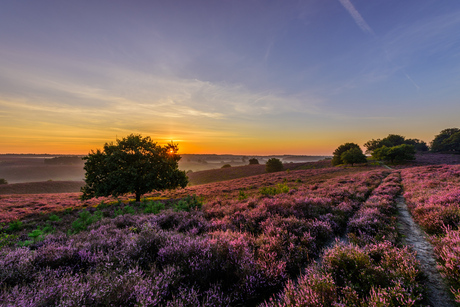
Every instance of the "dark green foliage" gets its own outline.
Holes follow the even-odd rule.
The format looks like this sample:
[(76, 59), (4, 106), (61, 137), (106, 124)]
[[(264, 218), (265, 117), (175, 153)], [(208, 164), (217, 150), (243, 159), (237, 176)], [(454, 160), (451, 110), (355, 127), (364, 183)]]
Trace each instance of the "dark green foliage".
[(379, 139), (375, 140), (373, 139), (365, 143), (363, 147), (366, 147), (366, 152), (371, 154), (377, 149), (383, 146), (389, 147), (393, 147), (405, 144), (414, 146), (414, 148), (417, 152), (421, 152), (428, 151), (429, 148), (425, 142), (417, 139), (407, 139), (403, 136), (393, 134), (389, 134), (385, 139)]
[(202, 201), (196, 196), (195, 195), (191, 196), (188, 196), (180, 200), (176, 203), (173, 206), (174, 211), (178, 212), (180, 211), (184, 211), (189, 212), (192, 210), (196, 210), (201, 209), (202, 205)]
[(352, 166), (356, 163), (366, 163), (367, 159), (360, 148), (353, 148), (346, 151), (341, 154), (341, 159), (343, 163), (347, 164), (351, 164)]
[(243, 191), (245, 190), (241, 190), (239, 191), (238, 200), (240, 200), (241, 201), (247, 199), (248, 197), (248, 195)]
[(0, 178), (0, 184), (8, 184), (7, 180), (6, 180), (2, 178)]
[(258, 159), (254, 158), (250, 158), (252, 159), (249, 159), (249, 165), (258, 165), (259, 163)]
[(360, 145), (358, 145), (354, 143), (346, 143), (341, 145), (333, 152), (332, 165), (336, 165), (345, 164), (345, 163), (342, 159), (342, 154), (345, 153), (345, 152), (355, 148), (361, 150), (359, 146)]
[(460, 131), (452, 135), (447, 139), (444, 140), (443, 143), (447, 150), (450, 151), (458, 153), (460, 153)]
[(229, 164), (225, 164), (220, 168), (229, 168), (232, 166)]
[(136, 212), (134, 208), (128, 205), (123, 208), (116, 209), (114, 213), (115, 217), (120, 215), (129, 214), (135, 214)]
[(266, 171), (270, 173), (271, 172), (275, 172), (282, 171), (283, 169), (283, 165), (281, 161), (279, 159), (275, 158), (271, 158), (267, 161), (266, 166)]
[(141, 195), (156, 190), (172, 189), (178, 187), (185, 187), (188, 182), (186, 174), (178, 169), (178, 162), (181, 157), (177, 154), (178, 146), (171, 143), (165, 146), (161, 146), (154, 142), (148, 137), (143, 138), (141, 135), (132, 134), (121, 140), (117, 140), (117, 144), (110, 143), (106, 143), (103, 150), (92, 151), (89, 155), (83, 158), (86, 162), (84, 168), (86, 172), (85, 179), (86, 184), (82, 189), (83, 194), (82, 199), (88, 199), (93, 197), (106, 196), (118, 196), (127, 193), (134, 193), (136, 196), (136, 201), (140, 202)]
[(53, 215), (50, 215), (48, 219), (50, 220), (48, 221), (57, 222), (61, 220), (56, 214), (51, 214)]
[(70, 232), (77, 233), (87, 229), (88, 226), (97, 221), (102, 219), (103, 213), (102, 215), (102, 211), (98, 210), (92, 214), (88, 211), (86, 210), (82, 210), (84, 211), (79, 212), (79, 218), (72, 223), (72, 231)]
[(161, 211), (165, 209), (165, 205), (163, 204), (164, 203), (151, 201), (151, 202), (146, 203), (144, 209), (144, 213), (148, 214), (152, 213), (153, 214), (157, 214)]
[(9, 234), (2, 232), (0, 232), (0, 248), (2, 248), (5, 246), (7, 246), (14, 245), (18, 238), (18, 235)]
[(442, 130), (438, 135), (437, 134), (431, 143), (431, 151), (436, 152), (453, 152), (460, 153), (460, 128), (450, 128)]
[(404, 144), (413, 145), (416, 152), (425, 152), (429, 150), (429, 148), (426, 142), (416, 139), (407, 139)]
[(22, 229), (23, 222), (18, 220), (15, 221), (11, 222), (10, 222), (8, 227), (8, 231), (13, 232), (18, 231)]
[(384, 146), (378, 148), (374, 151), (372, 155), (375, 159), (383, 161), (388, 161), (392, 163), (396, 162), (400, 162), (410, 160), (415, 160), (415, 150), (413, 145), (402, 144), (402, 145), (390, 147)]

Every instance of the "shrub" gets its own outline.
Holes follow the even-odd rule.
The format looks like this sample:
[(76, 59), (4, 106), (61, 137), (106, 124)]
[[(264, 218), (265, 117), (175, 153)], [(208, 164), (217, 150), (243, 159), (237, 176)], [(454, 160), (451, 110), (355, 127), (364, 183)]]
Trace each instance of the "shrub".
[(252, 159), (249, 159), (249, 165), (258, 165), (259, 163), (258, 159), (254, 158), (250, 158)]
[(188, 212), (192, 210), (197, 210), (201, 209), (202, 205), (202, 203), (200, 199), (195, 195), (191, 196), (190, 195), (175, 203), (173, 206), (174, 211), (178, 212), (181, 211), (186, 211)]
[(267, 161), (266, 166), (266, 170), (268, 173), (281, 171), (283, 170), (283, 166), (282, 161), (276, 158), (271, 158)]
[(22, 229), (23, 222), (18, 220), (12, 222), (10, 222), (8, 227), (7, 230), (11, 232), (13, 232), (18, 231)]
[(15, 241), (16, 243), (19, 236), (17, 235), (8, 234), (3, 232), (0, 232), (0, 249), (6, 246), (14, 245)]
[(229, 164), (225, 164), (220, 168), (231, 168), (231, 165)]
[(70, 232), (75, 233), (77, 233), (81, 231), (86, 230), (88, 226), (97, 221), (101, 219), (102, 219), (102, 211), (98, 210), (97, 210), (92, 216), (90, 212), (86, 210), (82, 210), (79, 214), (79, 218), (75, 220), (72, 224), (72, 230), (70, 230)]
[(145, 203), (143, 212), (147, 214), (153, 213), (151, 214), (157, 214), (161, 211), (165, 209), (165, 205), (164, 204), (160, 202), (151, 201), (147, 203)]
[(248, 198), (248, 195), (243, 191), (245, 190), (241, 190), (239, 191), (238, 200), (240, 201), (244, 200)]
[(275, 195), (289, 192), (289, 187), (284, 183), (282, 184), (277, 184), (277, 186), (273, 187), (261, 187), (259, 191), (261, 195), (266, 196)]
[(8, 184), (7, 180), (6, 180), (2, 178), (0, 178), (0, 185), (3, 184)]

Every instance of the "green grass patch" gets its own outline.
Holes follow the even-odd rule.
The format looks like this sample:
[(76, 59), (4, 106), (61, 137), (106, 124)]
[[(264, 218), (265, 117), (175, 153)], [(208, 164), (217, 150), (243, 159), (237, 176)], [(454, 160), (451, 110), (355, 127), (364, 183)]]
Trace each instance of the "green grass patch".
[(285, 183), (281, 184), (277, 184), (276, 186), (272, 187), (261, 187), (259, 191), (261, 195), (266, 196), (275, 195), (289, 192), (290, 189), (289, 188)]

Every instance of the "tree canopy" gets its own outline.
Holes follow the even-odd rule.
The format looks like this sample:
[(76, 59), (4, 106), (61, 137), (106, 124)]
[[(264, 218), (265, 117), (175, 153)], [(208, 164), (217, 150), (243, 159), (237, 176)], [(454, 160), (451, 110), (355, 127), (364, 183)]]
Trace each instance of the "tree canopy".
[(373, 139), (365, 143), (363, 147), (366, 147), (366, 153), (371, 154), (377, 149), (383, 147), (381, 146), (392, 147), (397, 146), (405, 144), (409, 145), (413, 145), (416, 151), (428, 151), (429, 148), (425, 142), (418, 139), (407, 139), (403, 136), (394, 134), (389, 134), (388, 136), (382, 139), (376, 139), (378, 140)]
[(400, 162), (408, 160), (415, 160), (415, 150), (414, 145), (402, 144), (401, 145), (389, 147), (385, 146), (385, 145), (379, 148), (375, 149), (372, 155), (375, 159), (384, 161), (388, 161), (392, 163), (396, 162)]
[(266, 166), (266, 171), (270, 173), (271, 172), (275, 172), (282, 171), (284, 168), (282, 163), (281, 160), (280, 160), (276, 158), (271, 158), (267, 161)]
[(361, 148), (357, 144), (353, 143), (346, 143), (341, 145), (333, 152), (332, 165), (335, 165), (346, 164), (346, 162), (344, 162), (342, 158), (342, 154), (352, 149), (358, 149), (362, 152)]
[(431, 151), (436, 152), (451, 152), (460, 153), (460, 128), (449, 128), (443, 130), (437, 135), (435, 137), (431, 143)]
[(361, 148), (357, 148), (355, 147), (346, 151), (341, 154), (341, 159), (344, 164), (351, 164), (352, 166), (356, 163), (366, 163), (367, 159), (363, 152), (362, 152)]
[(138, 202), (143, 194), (156, 190), (163, 190), (186, 186), (188, 182), (186, 174), (178, 169), (178, 162), (181, 157), (177, 154), (178, 146), (172, 143), (162, 146), (154, 142), (148, 137), (143, 138), (141, 135), (132, 134), (120, 140), (117, 139), (116, 144), (110, 143), (106, 143), (102, 151), (100, 150), (93, 151), (82, 159), (86, 160), (84, 168), (86, 172), (85, 177), (85, 186), (80, 190), (83, 192), (82, 199), (88, 199), (94, 197), (107, 196), (111, 195), (116, 197), (123, 194), (130, 193), (134, 193)]

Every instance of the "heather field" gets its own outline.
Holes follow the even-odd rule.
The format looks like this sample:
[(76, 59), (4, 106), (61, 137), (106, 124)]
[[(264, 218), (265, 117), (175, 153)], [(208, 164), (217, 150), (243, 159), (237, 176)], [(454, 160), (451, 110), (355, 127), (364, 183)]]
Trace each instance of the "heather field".
[(457, 302), (460, 302), (460, 233), (459, 229), (460, 217), (460, 165), (439, 165), (413, 168), (407, 169), (402, 171), (404, 191), (405, 189), (404, 197), (406, 198), (408, 206), (414, 218), (429, 235), (432, 243), (434, 244), (436, 256), (439, 258), (439, 268), (442, 274), (451, 282), (452, 286), (451, 290), (455, 295)]
[(21, 195), (1, 195), (0, 220), (2, 227), (0, 242), (0, 302), (2, 306), (428, 306), (436, 306), (430, 298), (425, 275), (413, 249), (404, 245), (398, 230), (398, 200), (403, 194), (415, 220), (429, 234), (439, 259), (439, 267), (444, 277), (449, 280), (452, 294), (456, 294), (459, 304), (460, 242), (458, 228), (460, 217), (460, 167), (445, 165), (416, 167), (394, 170), (377, 166), (331, 167), (323, 161), (284, 171), (198, 185), (166, 192), (149, 194), (138, 204), (129, 196), (120, 199), (104, 198), (80, 201), (78, 193)]

